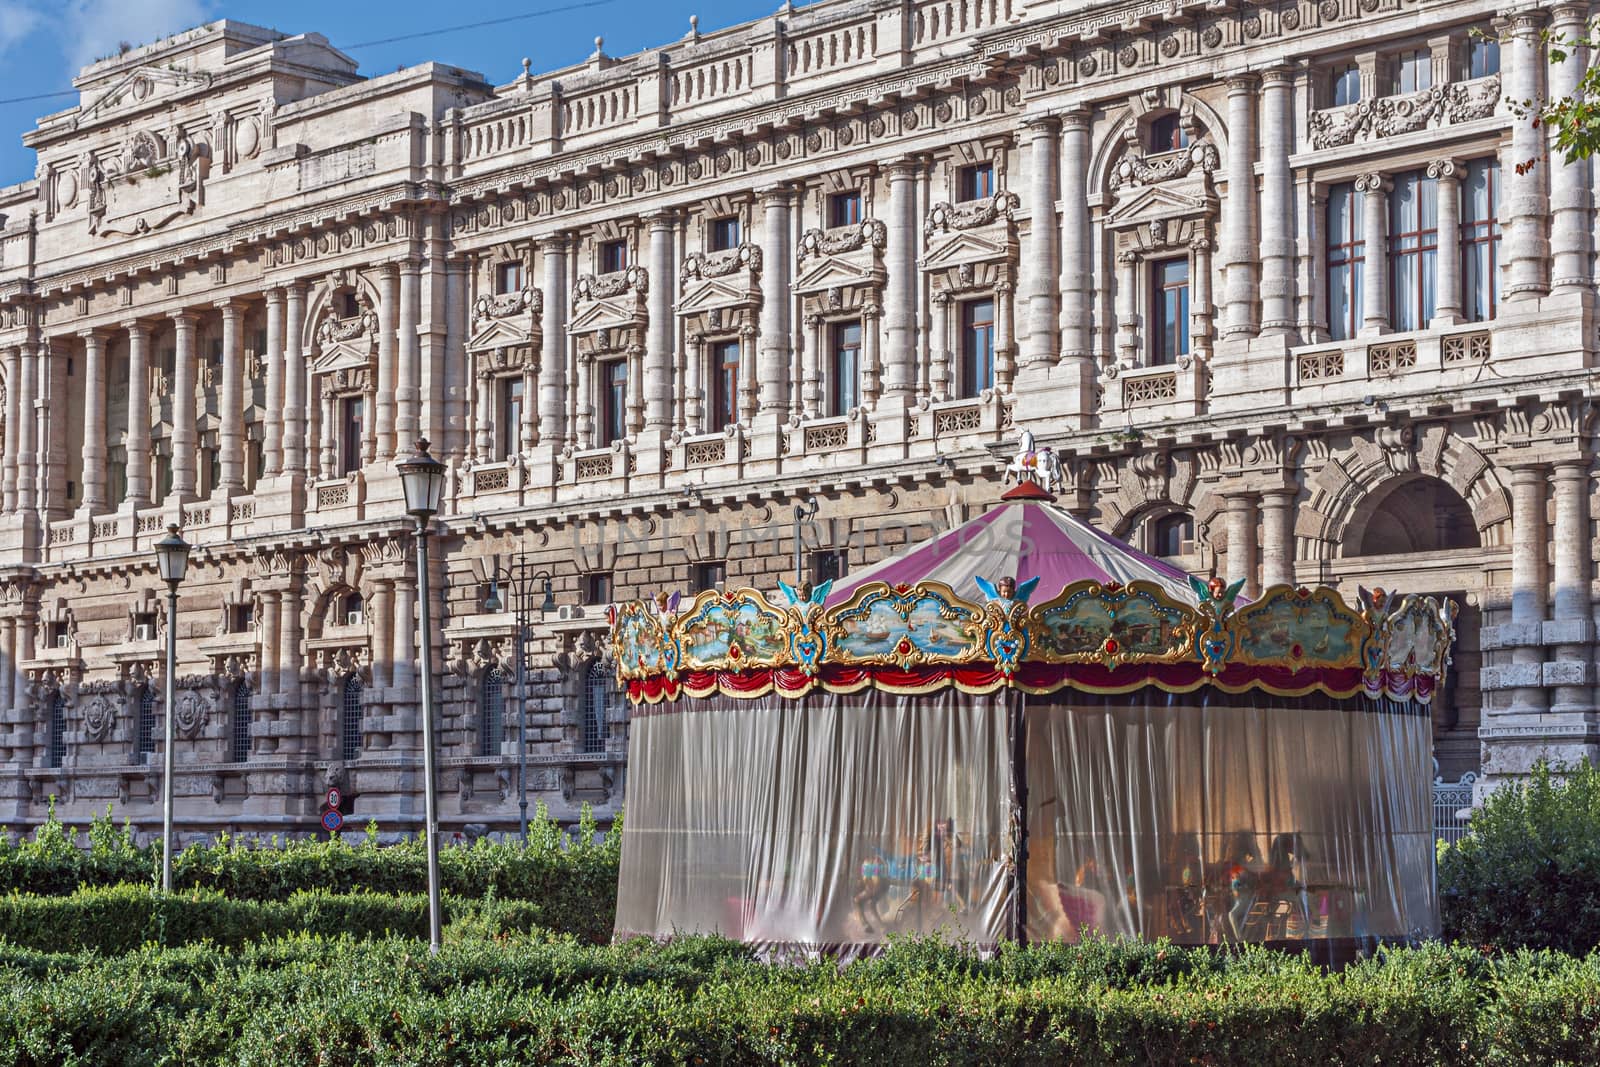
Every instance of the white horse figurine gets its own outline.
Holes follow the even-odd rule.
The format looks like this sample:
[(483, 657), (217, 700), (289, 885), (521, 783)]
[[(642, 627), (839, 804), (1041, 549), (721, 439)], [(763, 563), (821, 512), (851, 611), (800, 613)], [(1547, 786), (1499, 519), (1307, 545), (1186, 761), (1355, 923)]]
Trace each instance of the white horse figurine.
[(1064, 482), (1064, 472), (1059, 458), (1050, 447), (1036, 448), (1034, 437), (1030, 430), (1021, 430), (1019, 451), (1004, 470), (1004, 482), (1008, 484), (1014, 479), (1019, 483), (1029, 481), (1036, 483), (1048, 492), (1054, 493)]

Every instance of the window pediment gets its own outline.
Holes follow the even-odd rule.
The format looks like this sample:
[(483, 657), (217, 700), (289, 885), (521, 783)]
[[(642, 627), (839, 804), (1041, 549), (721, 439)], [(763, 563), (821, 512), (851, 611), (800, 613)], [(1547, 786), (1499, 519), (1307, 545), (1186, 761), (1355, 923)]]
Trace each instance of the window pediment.
[(1107, 216), (1107, 224), (1114, 229), (1128, 228), (1158, 218), (1178, 218), (1214, 214), (1219, 206), (1216, 198), (1208, 194), (1196, 196), (1170, 187), (1156, 186), (1141, 189), (1115, 207)]

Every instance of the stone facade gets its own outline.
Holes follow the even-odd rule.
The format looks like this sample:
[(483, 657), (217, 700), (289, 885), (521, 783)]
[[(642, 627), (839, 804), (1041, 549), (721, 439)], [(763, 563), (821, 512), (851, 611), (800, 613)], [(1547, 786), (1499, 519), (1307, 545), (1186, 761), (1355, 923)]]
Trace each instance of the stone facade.
[(1581, 27), (1587, 6), (1359, 0), (1259, 4), (828, 0), (623, 59), (597, 50), (585, 65), (492, 86), (475, 73), (430, 63), (366, 81), (326, 39), (217, 22), (85, 68), (78, 105), (38, 121), (36, 179), (0, 192), (0, 375), (4, 383), (0, 553), (0, 823), (28, 826), (53, 794), (70, 820), (112, 804), (146, 830), (159, 820), (160, 652), (168, 624), (150, 547), (172, 521), (198, 546), (179, 612), (178, 818), (190, 832), (312, 832), (322, 788), (334, 781), (387, 831), (420, 825), (415, 580), (394, 460), (426, 436), (451, 470), (436, 549), (444, 830), (508, 829), (516, 818), (510, 615), (483, 613), (485, 563), (523, 549), (552, 574), (558, 607), (532, 629), (531, 790), (565, 820), (590, 801), (606, 820), (621, 801), (627, 712), (606, 688), (605, 601), (726, 581), (770, 587), (794, 566), (797, 527), (803, 567), (856, 568), (983, 507), (1022, 426), (1063, 457), (1067, 507), (1189, 568), (1270, 583), (1362, 583), (1459, 596), (1465, 606), (1454, 688), (1435, 715), (1441, 771), (1517, 775), (1539, 754), (1592, 757), (1600, 743), (1595, 716), (1595, 173), (1546, 158), (1541, 132), (1513, 121), (1504, 102), (1571, 88), (1586, 57), (1552, 62), (1539, 33)]

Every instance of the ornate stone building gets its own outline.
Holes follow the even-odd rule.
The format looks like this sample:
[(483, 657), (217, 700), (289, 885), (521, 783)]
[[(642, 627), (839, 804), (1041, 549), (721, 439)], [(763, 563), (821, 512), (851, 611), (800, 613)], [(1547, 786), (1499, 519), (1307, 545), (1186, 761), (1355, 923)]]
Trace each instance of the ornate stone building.
[[(429, 64), (366, 80), (326, 39), (219, 21), (85, 68), (77, 105), (38, 121), (36, 179), (0, 191), (0, 338), (4, 457), (0, 523), (0, 823), (36, 823), (52, 794), (76, 821), (111, 802), (147, 830), (159, 819), (160, 651), (169, 624), (179, 629), (178, 817), (191, 831), (309, 832), (330, 780), (387, 831), (420, 824), (415, 588), (393, 460), (425, 436), (451, 467), (439, 547), (444, 828), (471, 833), (515, 824), (509, 615), (484, 613), (484, 562), (524, 548), (552, 574), (557, 607), (533, 626), (532, 789), (566, 820), (587, 800), (607, 819), (620, 803), (627, 714), (608, 687), (603, 606), (612, 599), (735, 581), (768, 587), (794, 566), (794, 507), (815, 499), (799, 555), (816, 576), (858, 567), (993, 500), (1000, 462), (1025, 426), (1063, 457), (1067, 504), (1113, 533), (1188, 567), (1268, 583), (1363, 583), (1458, 596), (1465, 604), (1453, 692), (1435, 706), (1440, 770), (1514, 776), (1542, 751), (1567, 758), (1596, 752), (1594, 396), (1597, 382), (1595, 174), (1546, 159), (1541, 132), (1512, 120), (1504, 101), (1571, 89), (1585, 57), (1554, 62), (1539, 33), (1581, 28), (1584, 4), (1494, 6), (1474, 0), (1285, 0), (1269, 3), (830, 0), (622, 59), (597, 50), (584, 65), (493, 86), (473, 72)], [(150, 547), (172, 521), (200, 548), (176, 620), (166, 619)]]

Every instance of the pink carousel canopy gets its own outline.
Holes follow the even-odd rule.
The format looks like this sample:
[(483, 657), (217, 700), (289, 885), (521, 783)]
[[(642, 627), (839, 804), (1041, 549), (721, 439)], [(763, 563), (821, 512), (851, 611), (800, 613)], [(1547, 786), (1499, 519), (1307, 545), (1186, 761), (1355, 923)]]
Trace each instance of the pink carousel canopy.
[(993, 581), (1004, 575), (1023, 581), (1038, 577), (1038, 600), (1053, 597), (1069, 584), (1085, 580), (1126, 585), (1138, 579), (1154, 583), (1172, 598), (1191, 607), (1198, 603), (1185, 572), (1113, 538), (1053, 503), (1045, 495), (1025, 492), (1035, 487), (1026, 482), (999, 505), (982, 516), (835, 583), (828, 598), (829, 606), (841, 604), (866, 583), (880, 581), (892, 587), (926, 581), (942, 582), (966, 597), (978, 594), (977, 578)]

